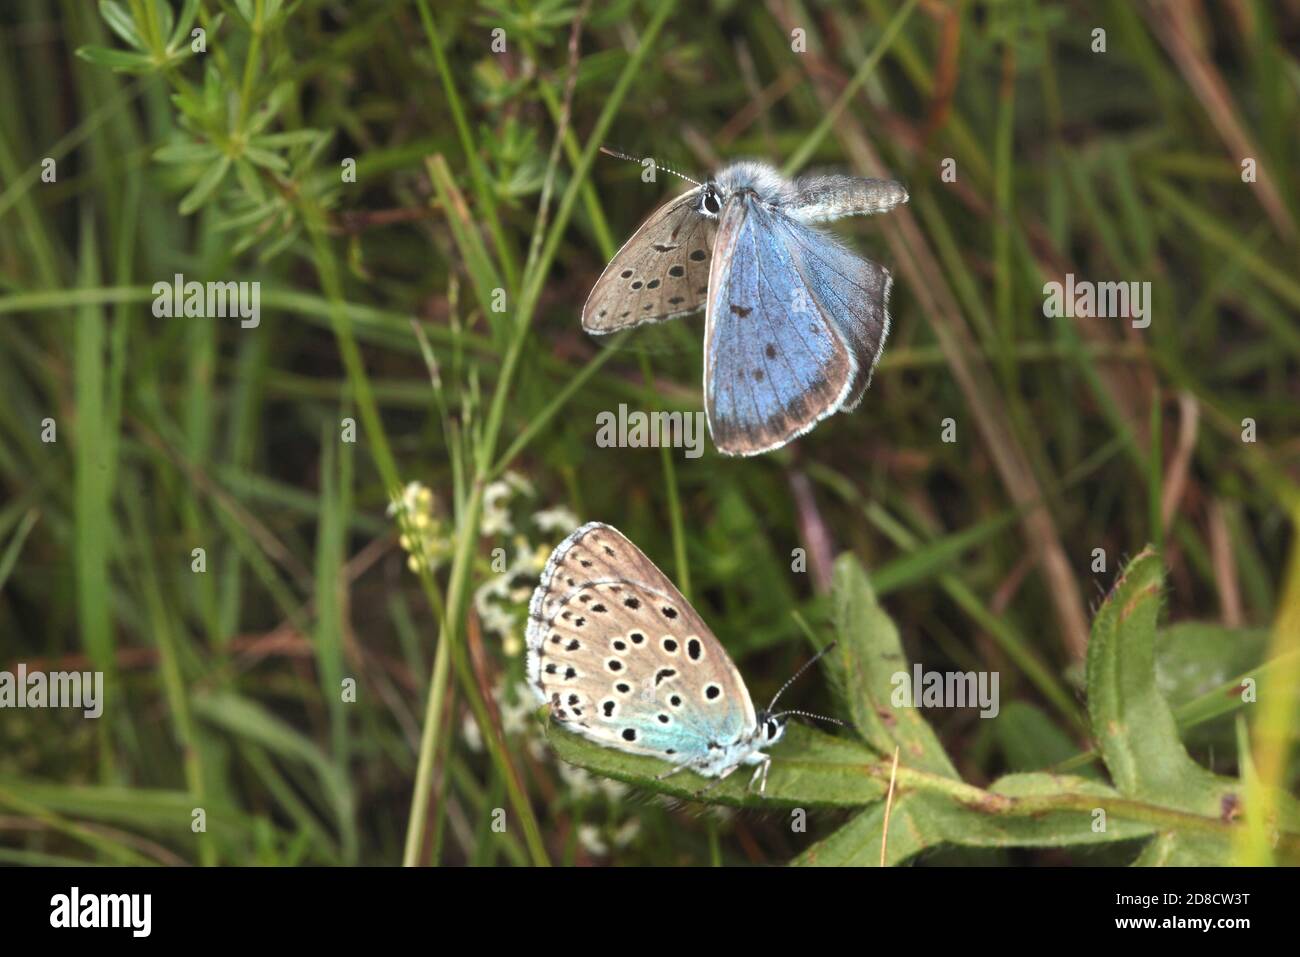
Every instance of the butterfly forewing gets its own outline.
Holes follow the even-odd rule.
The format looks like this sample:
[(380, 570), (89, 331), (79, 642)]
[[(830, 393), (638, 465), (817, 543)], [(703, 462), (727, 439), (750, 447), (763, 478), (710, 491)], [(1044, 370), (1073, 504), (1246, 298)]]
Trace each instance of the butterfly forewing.
[(599, 743), (684, 764), (706, 761), (711, 752), (751, 732), (755, 726), (754, 708), (739, 673), (708, 627), (661, 571), (621, 533), (607, 525), (591, 523), (577, 530), (552, 553), (531, 602), (528, 632), (528, 679), (540, 701), (549, 704), (554, 719)]
[(702, 308), (706, 298), (710, 262), (717, 222), (698, 210), (700, 191), (698, 187), (669, 202), (651, 215), (606, 267), (584, 305), (582, 325), (590, 333), (603, 334), (687, 315)]
[(711, 434), (717, 447), (726, 454), (752, 455), (775, 448), (808, 431), (816, 422), (837, 410), (849, 394), (857, 372), (857, 362), (838, 328), (829, 320), (795, 260), (782, 221), (803, 229), (746, 192), (728, 201), (722, 213), (711, 276), (705, 336), (705, 402)]

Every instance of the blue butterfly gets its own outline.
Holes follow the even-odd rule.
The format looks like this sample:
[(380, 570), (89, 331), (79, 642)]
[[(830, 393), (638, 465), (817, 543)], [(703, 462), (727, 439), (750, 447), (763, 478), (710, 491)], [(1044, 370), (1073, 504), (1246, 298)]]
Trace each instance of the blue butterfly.
[(588, 333), (603, 334), (686, 315), (706, 307), (704, 386), (707, 419), (716, 447), (728, 455), (754, 455), (781, 447), (837, 411), (856, 409), (868, 386), (889, 330), (888, 298), (893, 278), (886, 268), (855, 255), (812, 224), (847, 216), (884, 212), (908, 200), (906, 188), (894, 181), (830, 175), (788, 180), (767, 163), (737, 162), (722, 169), (713, 179), (670, 201), (649, 217), (606, 267), (584, 306), (582, 324)]
[[(552, 718), (563, 726), (605, 746), (664, 759), (673, 766), (660, 778), (687, 770), (721, 781), (742, 765), (753, 765), (763, 794), (772, 758), (762, 750), (781, 740), (789, 715), (818, 716), (799, 711), (773, 712), (783, 687), (766, 710), (756, 711), (740, 673), (710, 629), (670, 581), (633, 543), (611, 526), (594, 522), (581, 526), (551, 553), (531, 601), (527, 633), (527, 676), (539, 701), (549, 705)], [(830, 649), (830, 645), (803, 667), (795, 677)]]

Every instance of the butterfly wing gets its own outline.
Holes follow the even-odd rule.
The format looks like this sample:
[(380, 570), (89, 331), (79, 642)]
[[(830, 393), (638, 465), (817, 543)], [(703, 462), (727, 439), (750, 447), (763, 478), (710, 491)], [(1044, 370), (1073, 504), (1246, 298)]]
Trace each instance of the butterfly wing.
[(753, 733), (756, 723), (754, 708), (740, 674), (706, 624), (661, 571), (628, 539), (611, 526), (589, 522), (570, 535), (550, 556), (531, 602), (527, 634), (529, 683), (541, 701), (550, 705), (553, 718), (568, 728), (603, 745), (685, 764), (704, 762), (711, 754)]
[(839, 409), (849, 396), (859, 375), (857, 358), (820, 300), (834, 298), (833, 290), (820, 298), (810, 283), (817, 275), (798, 267), (789, 229), (802, 228), (749, 193), (741, 191), (726, 202), (721, 217), (710, 278), (705, 337), (704, 399), (711, 434), (719, 450), (730, 455), (752, 455), (778, 448), (812, 428), (817, 422)]
[(706, 299), (710, 260), (718, 222), (698, 212), (699, 186), (668, 203), (651, 215), (611, 260), (593, 288), (583, 309), (582, 326), (588, 333), (603, 334), (687, 315), (702, 308)]
[(790, 218), (778, 214), (772, 217), (774, 228), (782, 235), (798, 271), (823, 316), (832, 323), (852, 352), (856, 366), (855, 378), (840, 409), (851, 412), (861, 402), (883, 350), (890, 326), (888, 299), (892, 284), (892, 275), (885, 267), (855, 255), (830, 236)]

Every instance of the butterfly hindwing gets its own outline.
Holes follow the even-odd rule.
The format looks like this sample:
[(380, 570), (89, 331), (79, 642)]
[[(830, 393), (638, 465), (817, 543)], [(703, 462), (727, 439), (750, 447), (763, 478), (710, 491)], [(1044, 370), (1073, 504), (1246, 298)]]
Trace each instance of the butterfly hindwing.
[(653, 213), (611, 260), (593, 288), (583, 309), (582, 324), (588, 333), (603, 334), (687, 315), (702, 308), (706, 300), (709, 268), (718, 221), (698, 211), (700, 188), (696, 188), (669, 202)]
[(791, 241), (790, 228), (802, 228), (746, 192), (728, 201), (721, 215), (710, 278), (705, 337), (705, 402), (711, 434), (717, 447), (726, 454), (752, 455), (778, 447), (809, 430), (817, 421), (838, 410), (852, 391), (858, 374), (858, 361), (823, 304), (828, 294), (818, 294), (808, 283), (816, 274), (795, 264), (800, 247)]
[(705, 761), (712, 750), (752, 732), (756, 723), (753, 706), (740, 674), (706, 624), (666, 577), (635, 545), (610, 526), (591, 522), (576, 531), (552, 553), (531, 603), (527, 633), (529, 682), (540, 701), (549, 704), (554, 720), (599, 743), (634, 753), (649, 754), (681, 765)]
[(850, 412), (859, 404), (869, 384), (889, 331), (888, 298), (893, 279), (888, 269), (854, 254), (843, 247), (833, 237), (785, 216), (774, 215), (773, 225), (785, 241), (797, 270), (810, 290), (821, 314), (833, 324), (855, 356), (856, 375), (842, 408)]

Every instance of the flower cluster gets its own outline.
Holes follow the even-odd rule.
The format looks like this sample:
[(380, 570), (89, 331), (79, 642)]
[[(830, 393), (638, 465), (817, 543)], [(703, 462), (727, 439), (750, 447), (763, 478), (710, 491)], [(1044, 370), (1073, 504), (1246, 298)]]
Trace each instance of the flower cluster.
[(419, 482), (414, 481), (407, 484), (400, 497), (391, 501), (387, 509), (388, 516), (396, 518), (400, 529), (399, 544), (408, 554), (408, 566), (412, 572), (419, 572), (423, 566), (434, 572), (451, 553), (452, 544), (444, 526), (435, 513), (435, 501), (431, 489)]

